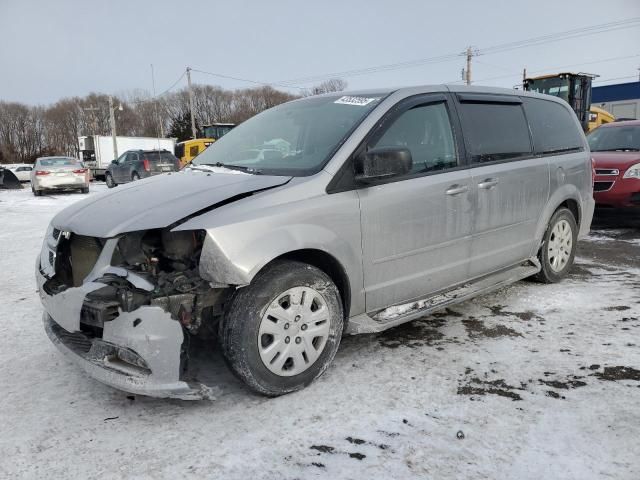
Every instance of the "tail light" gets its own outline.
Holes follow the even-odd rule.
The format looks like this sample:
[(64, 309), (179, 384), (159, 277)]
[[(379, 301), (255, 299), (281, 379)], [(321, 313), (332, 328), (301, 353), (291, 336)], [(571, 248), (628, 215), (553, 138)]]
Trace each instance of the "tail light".
[(37, 170), (35, 173), (36, 176), (42, 176), (49, 175), (50, 173), (49, 171), (45, 171)]
[(150, 172), (150, 164), (149, 160), (145, 158), (143, 161), (143, 167), (145, 171)]
[(88, 171), (87, 170), (86, 168), (81, 168), (83, 169), (79, 169), (73, 170), (74, 175), (75, 174), (84, 174)]

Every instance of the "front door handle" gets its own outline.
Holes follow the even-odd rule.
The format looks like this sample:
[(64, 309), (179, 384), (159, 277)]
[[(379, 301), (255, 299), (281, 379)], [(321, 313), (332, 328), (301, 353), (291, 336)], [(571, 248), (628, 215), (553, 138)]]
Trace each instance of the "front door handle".
[(467, 192), (469, 188), (468, 187), (467, 185), (462, 185), (454, 184), (447, 189), (445, 193), (448, 195), (459, 195), (459, 194)]
[(478, 183), (478, 188), (483, 189), (491, 189), (497, 186), (499, 182), (498, 181), (497, 179), (489, 178), (487, 179), (486, 179), (482, 182)]

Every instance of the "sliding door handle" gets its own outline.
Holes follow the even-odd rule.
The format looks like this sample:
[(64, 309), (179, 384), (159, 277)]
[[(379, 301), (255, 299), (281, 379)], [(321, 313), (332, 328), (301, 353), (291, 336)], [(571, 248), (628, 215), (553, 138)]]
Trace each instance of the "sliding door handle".
[(498, 181), (497, 179), (489, 178), (487, 179), (486, 179), (482, 182), (478, 183), (478, 188), (483, 189), (491, 189), (497, 186), (499, 182)]
[(462, 185), (454, 184), (447, 189), (445, 193), (448, 195), (458, 195), (467, 192), (469, 189), (467, 185)]

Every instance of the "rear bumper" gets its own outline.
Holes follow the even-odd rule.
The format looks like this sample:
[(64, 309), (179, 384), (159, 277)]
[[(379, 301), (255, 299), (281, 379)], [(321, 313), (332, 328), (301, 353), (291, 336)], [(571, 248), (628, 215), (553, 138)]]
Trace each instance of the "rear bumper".
[(582, 205), (581, 219), (580, 226), (578, 234), (578, 238), (580, 239), (584, 238), (588, 235), (590, 230), (595, 208), (595, 202), (594, 198), (588, 197), (584, 201)]
[(54, 189), (74, 189), (85, 188), (89, 186), (88, 179), (84, 176), (72, 176), (68, 175), (66, 176), (46, 176), (36, 177), (32, 183), (33, 188), (37, 190)]

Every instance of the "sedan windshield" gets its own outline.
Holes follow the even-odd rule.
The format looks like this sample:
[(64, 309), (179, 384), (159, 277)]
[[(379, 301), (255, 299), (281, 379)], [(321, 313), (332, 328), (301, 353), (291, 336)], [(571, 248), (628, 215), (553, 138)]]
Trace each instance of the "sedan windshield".
[(614, 126), (602, 128), (598, 128), (588, 135), (587, 138), (591, 151), (640, 151), (640, 125), (631, 125), (629, 126)]
[(239, 125), (213, 144), (192, 162), (193, 166), (201, 165), (222, 166), (254, 173), (277, 175), (306, 176), (319, 171), (362, 120), (378, 105), (385, 94), (376, 94), (345, 96), (339, 95), (312, 97), (284, 104), (265, 111)]

